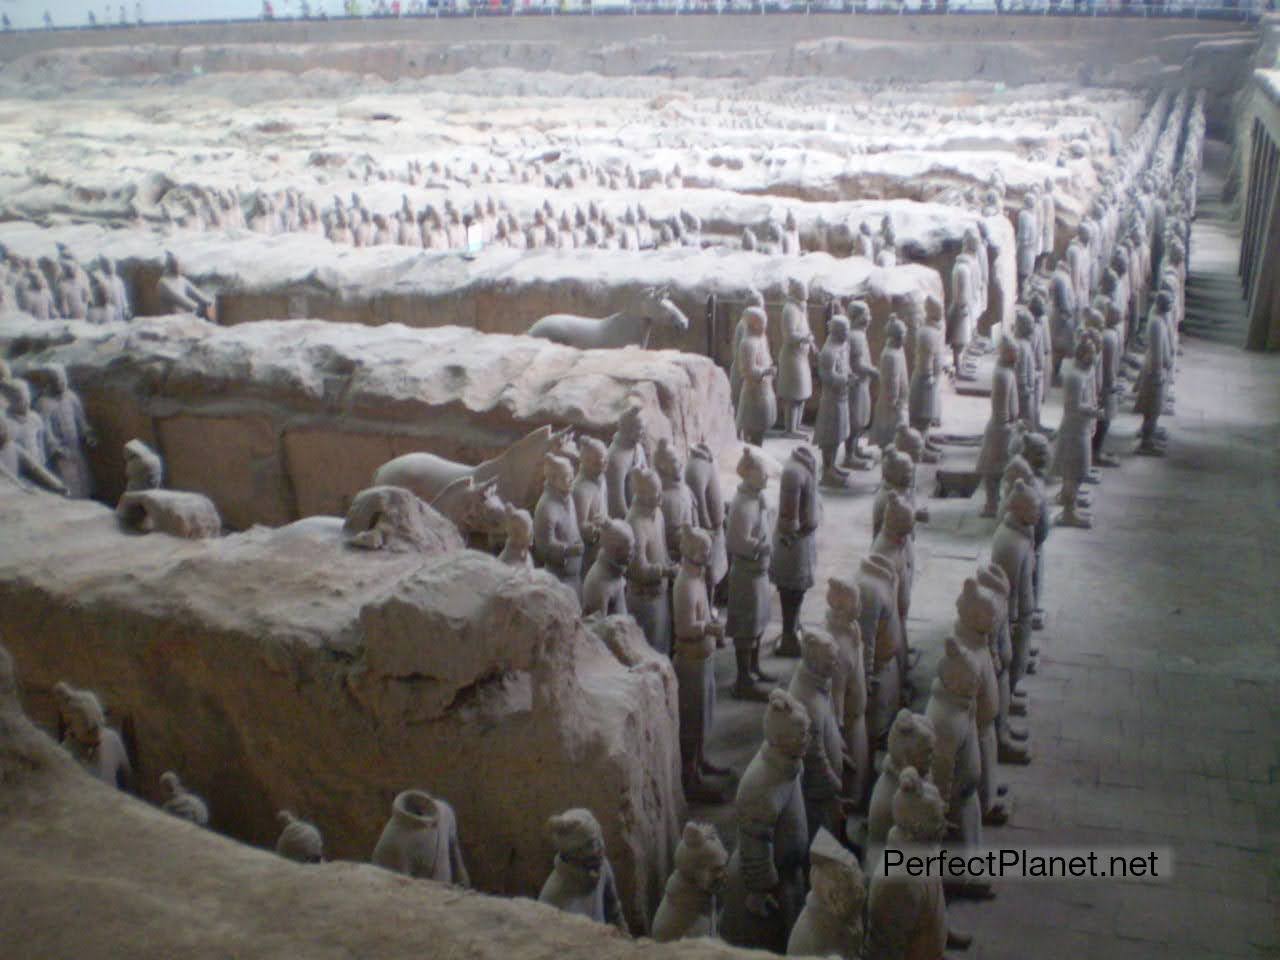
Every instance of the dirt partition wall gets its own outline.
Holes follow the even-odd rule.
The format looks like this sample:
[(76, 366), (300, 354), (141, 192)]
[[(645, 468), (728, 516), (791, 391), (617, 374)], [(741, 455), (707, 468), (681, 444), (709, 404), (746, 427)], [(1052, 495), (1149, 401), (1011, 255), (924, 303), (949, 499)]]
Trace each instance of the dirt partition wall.
[[(95, 690), (132, 747), (138, 792), (154, 802), (161, 773), (170, 768), (209, 803), (212, 827), (252, 844), (271, 847), (278, 833), (275, 811), (286, 807), (321, 827), (329, 857), (367, 862), (398, 791), (419, 787), (448, 800), (456, 810), (466, 862), (478, 890), (535, 897), (552, 863), (545, 820), (568, 807), (586, 806), (600, 819), (633, 923), (642, 923), (659, 900), (684, 812), (679, 778), (675, 678), (667, 659), (653, 654), (632, 622), (619, 617), (588, 630), (569, 591), (544, 572), (513, 568), (461, 545), (443, 517), (430, 513), (443, 547), (433, 554), (372, 552), (343, 546), (339, 521), (318, 520), (202, 541), (121, 533), (111, 511), (94, 502), (65, 500), (0, 484), (0, 631), (19, 668), (29, 708), (51, 731), (58, 727), (50, 688), (59, 680)], [(113, 833), (96, 820), (86, 826), (96, 847)]]
[(627, 407), (640, 406), (651, 444), (667, 437), (681, 454), (700, 441), (721, 452), (735, 441), (727, 376), (706, 358), (672, 351), (612, 350), (583, 351), (532, 338), (489, 335), (455, 327), (420, 330), (392, 324), (375, 327), (319, 321), (278, 321), (219, 327), (187, 315), (99, 327), (77, 323), (41, 323), (13, 314), (0, 320), (0, 355), (8, 355), (16, 371), (51, 361), (65, 364), (100, 440), (89, 455), (101, 498), (113, 503), (124, 485), (122, 444), (137, 436), (154, 446), (164, 458), (170, 487), (209, 495), (229, 527), (240, 530), (256, 523), (275, 526), (315, 514), (344, 515), (353, 495), (369, 485), (376, 467), (401, 454), (419, 449), (471, 465), (498, 455), (535, 428), (570, 426), (608, 441)]
[[(663, 288), (691, 322), (687, 332), (656, 328), (649, 346), (714, 357), (727, 368), (738, 310), (708, 326), (707, 301), (713, 295), (726, 304), (741, 303), (748, 287), (759, 289), (771, 305), (770, 333), (776, 350), (780, 342), (777, 325), (788, 279), (794, 277), (809, 284), (811, 328), (821, 343), (826, 302), (834, 298), (862, 297), (873, 311), (872, 346), (877, 352), (890, 313), (904, 314), (930, 297), (946, 302), (944, 279), (933, 267), (912, 263), (882, 268), (865, 259), (818, 253), (790, 256), (691, 247), (642, 252), (614, 250), (519, 250), (491, 246), (474, 257), (391, 246), (364, 248), (339, 247), (311, 234), (276, 238), (248, 232), (188, 233), (168, 238), (137, 230), (109, 230), (93, 225), (45, 228), (18, 222), (0, 225), (0, 243), (23, 257), (52, 256), (61, 241), (81, 263), (108, 252), (131, 279), (139, 312), (160, 312), (154, 289), (167, 247), (180, 250), (184, 273), (218, 295), (219, 322), (226, 325), (297, 317), (370, 325), (398, 323), (411, 327), (461, 326), (487, 333), (522, 334), (541, 317), (559, 312), (600, 318), (628, 308), (648, 289)], [(1009, 261), (999, 256), (992, 262), (1004, 301), (1013, 296)], [(930, 244), (946, 246), (936, 231)]]

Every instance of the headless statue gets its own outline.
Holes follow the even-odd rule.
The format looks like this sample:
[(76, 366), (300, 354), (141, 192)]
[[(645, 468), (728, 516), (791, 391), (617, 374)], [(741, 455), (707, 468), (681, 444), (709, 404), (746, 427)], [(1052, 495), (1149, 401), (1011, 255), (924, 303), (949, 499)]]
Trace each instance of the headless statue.
[(817, 562), (816, 549), (816, 534), (821, 518), (821, 501), (818, 494), (815, 459), (811, 448), (802, 445), (795, 447), (783, 467), (780, 483), (778, 509), (770, 559), (769, 576), (778, 589), (782, 610), (782, 634), (777, 651), (779, 656), (795, 657), (800, 655), (797, 627), (805, 593), (813, 586)]
[(392, 804), (391, 815), (378, 840), (371, 858), (373, 864), (404, 875), (465, 887), (470, 886), (469, 877), (462, 859), (455, 814), (448, 803), (421, 790), (406, 790), (397, 795)]
[(174, 816), (188, 821), (197, 826), (204, 827), (208, 826), (209, 816), (207, 805), (204, 800), (186, 788), (176, 773), (167, 770), (161, 775), (160, 784), (162, 798), (161, 809)]
[(275, 846), (276, 854), (298, 863), (319, 863), (324, 861), (323, 837), (319, 830), (310, 822), (300, 819), (289, 810), (282, 810), (277, 813), (277, 819), (281, 826), (281, 831)]
[(916, 714), (904, 707), (898, 713), (889, 732), (887, 754), (872, 792), (868, 808), (866, 853), (863, 864), (871, 871), (881, 870), (881, 855), (893, 823), (893, 800), (900, 785), (900, 775), (908, 768), (931, 770), (935, 745), (935, 733), (929, 719), (922, 714)]
[(632, 561), (634, 550), (634, 537), (631, 526), (624, 521), (606, 518), (599, 528), (599, 546), (593, 563), (585, 578), (583, 586), (582, 613), (584, 617), (596, 614), (607, 616), (627, 615), (626, 588), (626, 573)]

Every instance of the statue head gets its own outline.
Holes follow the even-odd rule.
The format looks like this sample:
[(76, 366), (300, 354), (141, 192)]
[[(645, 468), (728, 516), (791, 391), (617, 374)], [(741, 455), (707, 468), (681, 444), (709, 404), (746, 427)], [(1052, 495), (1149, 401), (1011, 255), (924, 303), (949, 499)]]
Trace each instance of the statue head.
[(1084, 336), (1077, 341), (1074, 357), (1076, 365), (1082, 369), (1087, 369), (1091, 367), (1096, 357), (1096, 345), (1092, 337)]
[(607, 459), (607, 448), (605, 444), (596, 438), (584, 434), (578, 441), (580, 473), (590, 479), (598, 479), (603, 473)]
[(707, 565), (710, 559), (712, 550), (712, 541), (710, 535), (702, 529), (688, 525), (683, 525), (680, 531), (679, 538), (681, 557), (685, 562), (702, 567)]
[(913, 765), (903, 769), (899, 775), (899, 784), (892, 803), (894, 825), (900, 837), (906, 840), (919, 843), (936, 842), (946, 831), (945, 804), (934, 784), (919, 773), (918, 769), (929, 770), (927, 766), (917, 767)]
[(634, 446), (642, 442), (645, 437), (645, 430), (642, 418), (642, 409), (638, 406), (631, 406), (621, 415), (615, 439), (619, 440), (627, 446)]
[(886, 338), (889, 345), (896, 348), (903, 345), (906, 333), (906, 326), (895, 314), (891, 314), (886, 329)]
[(843, 344), (847, 342), (849, 331), (849, 321), (847, 317), (838, 313), (832, 316), (827, 324), (827, 333), (828, 341), (837, 344)]
[(630, 525), (624, 521), (616, 518), (609, 518), (600, 527), (600, 549), (602, 554), (617, 567), (625, 567), (631, 562), (634, 549), (634, 534)]
[(1034, 334), (1036, 327), (1036, 319), (1028, 308), (1019, 305), (1015, 312), (1015, 336), (1022, 339), (1030, 339)]
[(582, 808), (574, 808), (549, 818), (548, 825), (558, 860), (578, 869), (593, 886), (598, 881), (605, 859), (603, 834), (599, 823), (590, 811)]
[(836, 644), (830, 635), (824, 631), (807, 627), (803, 629), (800, 644), (802, 662), (809, 671), (821, 678), (830, 678), (836, 670), (838, 657)]
[(128, 491), (160, 489), (163, 479), (163, 464), (159, 456), (142, 440), (135, 438), (124, 444), (124, 456)]
[(165, 274), (171, 276), (177, 276), (180, 272), (180, 264), (176, 255), (171, 251), (166, 251), (165, 255), (164, 270)]
[(1003, 605), (998, 603), (989, 590), (981, 586), (977, 578), (972, 577), (965, 580), (960, 594), (956, 601), (957, 618), (960, 624), (976, 633), (984, 635), (990, 634), (995, 629), (999, 622), (998, 618), (1003, 610)]
[(668, 438), (664, 437), (659, 440), (657, 448), (654, 454), (654, 467), (664, 484), (674, 484), (683, 482), (683, 471), (684, 467), (680, 455), (671, 443)]
[(863, 300), (850, 300), (846, 306), (846, 312), (849, 319), (850, 329), (864, 331), (868, 328), (871, 318), (871, 310)]
[(1050, 447), (1047, 438), (1042, 434), (1034, 432), (1026, 432), (1021, 435), (1020, 454), (1026, 461), (1033, 471), (1038, 474), (1047, 468), (1050, 455)]
[(31, 400), (30, 386), (26, 380), (19, 378), (15, 378), (6, 382), (3, 386), (3, 392), (8, 402), (10, 415), (16, 417), (24, 417), (30, 412)]
[(933, 723), (923, 714), (917, 714), (904, 707), (895, 716), (888, 735), (888, 751), (890, 757), (899, 771), (911, 766), (927, 770), (931, 769), (936, 739)]
[(915, 521), (915, 511), (909, 499), (897, 491), (891, 491), (888, 496), (886, 504), (882, 529), (892, 537), (899, 539), (909, 536), (914, 529)]
[(820, 827), (810, 847), (810, 862), (809, 881), (812, 892), (827, 912), (843, 919), (851, 925), (861, 926), (863, 909), (867, 894), (864, 876), (856, 855), (840, 844), (824, 827)]
[(1156, 294), (1155, 305), (1157, 312), (1164, 314), (1168, 313), (1172, 310), (1173, 304), (1173, 300), (1168, 290), (1162, 289)]
[(504, 521), (504, 529), (506, 536), (506, 542), (509, 549), (516, 552), (526, 551), (532, 543), (533, 533), (533, 523), (532, 518), (528, 511), (518, 508), (511, 504), (505, 504)]
[(323, 861), (323, 841), (320, 831), (312, 824), (298, 818), (289, 810), (282, 810), (277, 813), (277, 819), (282, 828), (275, 850), (279, 855), (299, 863), (319, 863)]
[(790, 209), (788, 209), (784, 219), (784, 226), (788, 231), (797, 229), (797, 221), (794, 212)]
[(776, 687), (769, 695), (763, 719), (764, 738), (768, 745), (786, 756), (798, 760), (804, 757), (810, 736), (810, 719), (805, 707), (785, 690)]
[(764, 490), (767, 484), (767, 472), (764, 462), (759, 455), (753, 452), (751, 447), (744, 445), (736, 470), (744, 485), (758, 492)]
[(915, 465), (909, 455), (897, 449), (889, 448), (883, 457), (881, 466), (882, 474), (882, 479), (887, 486), (899, 490), (908, 489), (913, 485), (915, 477)]
[(544, 455), (544, 482), (548, 488), (563, 496), (571, 493), (574, 475), (572, 465), (568, 459), (551, 453)]
[(1024, 479), (1015, 479), (1006, 497), (1005, 512), (1021, 523), (1029, 526), (1034, 525), (1039, 516), (1041, 506), (1039, 497), (1034, 487)]
[(786, 296), (788, 300), (802, 305), (807, 303), (809, 293), (807, 283), (801, 279), (792, 277), (787, 280)]
[(826, 596), (829, 612), (835, 615), (838, 621), (845, 623), (856, 620), (861, 615), (861, 596), (857, 586), (853, 581), (837, 577), (828, 578), (828, 587)]
[(78, 743), (86, 747), (98, 746), (105, 723), (105, 715), (99, 699), (92, 691), (74, 688), (62, 680), (53, 686), (53, 694), (61, 716), (71, 737)]
[(646, 467), (632, 468), (628, 475), (633, 495), (632, 504), (650, 511), (660, 506), (662, 497), (662, 486), (661, 479), (655, 471)]
[(903, 423), (896, 428), (894, 435), (893, 449), (907, 456), (913, 464), (920, 464), (925, 447), (925, 442), (922, 434), (914, 428)]
[(817, 458), (812, 447), (805, 444), (799, 444), (793, 448), (789, 458), (803, 467), (811, 474), (816, 473), (817, 467)]
[(1023, 198), (1023, 210), (1035, 211), (1038, 203), (1038, 198), (1033, 188), (1026, 193)]
[(698, 890), (708, 894), (714, 894), (721, 891), (727, 878), (727, 865), (729, 856), (723, 845), (715, 828), (711, 824), (689, 821), (685, 826), (674, 856), (675, 869)]
[(965, 253), (975, 254), (978, 252), (980, 244), (980, 235), (975, 227), (970, 226), (966, 228), (963, 235), (962, 247)]

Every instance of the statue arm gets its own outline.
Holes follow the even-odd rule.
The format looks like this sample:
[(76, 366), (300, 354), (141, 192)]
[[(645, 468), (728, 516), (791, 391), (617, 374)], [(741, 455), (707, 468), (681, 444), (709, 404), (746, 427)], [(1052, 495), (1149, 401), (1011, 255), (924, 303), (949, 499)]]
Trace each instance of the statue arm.
[(543, 557), (557, 563), (562, 563), (566, 556), (569, 543), (560, 537), (557, 523), (545, 503), (541, 503), (535, 511), (533, 539)]
[(457, 831), (456, 819), (451, 825), (448, 847), (448, 851), (452, 881), (454, 885), (462, 887), (471, 887), (469, 875), (464, 863)]
[(604, 918), (607, 923), (616, 927), (625, 935), (630, 935), (629, 929), (622, 906), (615, 879), (610, 865), (609, 870), (602, 876), (601, 881), (603, 886), (602, 894)]
[(801, 485), (794, 482), (788, 482), (784, 473), (784, 479), (780, 486), (778, 504), (777, 527), (778, 531), (785, 536), (794, 536), (800, 531), (799, 523), (802, 491)]
[(766, 811), (748, 811), (746, 815), (739, 818), (738, 831), (742, 879), (747, 890), (752, 893), (764, 894), (776, 889), (780, 881), (775, 862), (774, 847), (774, 823), (772, 819), (759, 816)]
[(65, 495), (68, 491), (60, 479), (29, 455), (25, 449), (19, 448), (18, 452), (20, 473), (24, 473), (36, 484), (56, 493)]
[(641, 538), (637, 531), (637, 547), (628, 570), (628, 576), (639, 583), (650, 584), (661, 583), (667, 571), (667, 565), (651, 554), (656, 553), (654, 542), (650, 541), (641, 546), (640, 542)]

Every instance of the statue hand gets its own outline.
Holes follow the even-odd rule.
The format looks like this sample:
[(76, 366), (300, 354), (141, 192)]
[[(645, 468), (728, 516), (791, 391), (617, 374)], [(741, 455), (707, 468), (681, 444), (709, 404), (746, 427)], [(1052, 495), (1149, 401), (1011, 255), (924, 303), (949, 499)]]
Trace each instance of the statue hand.
[(745, 900), (746, 909), (759, 917), (767, 918), (771, 912), (779, 910), (779, 904), (776, 898), (771, 894), (749, 893)]

